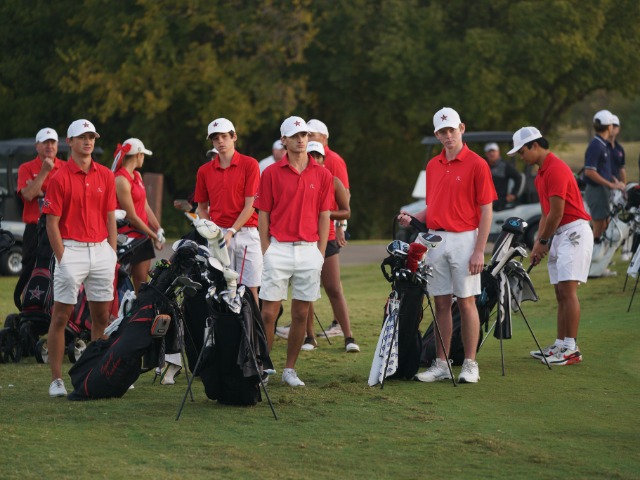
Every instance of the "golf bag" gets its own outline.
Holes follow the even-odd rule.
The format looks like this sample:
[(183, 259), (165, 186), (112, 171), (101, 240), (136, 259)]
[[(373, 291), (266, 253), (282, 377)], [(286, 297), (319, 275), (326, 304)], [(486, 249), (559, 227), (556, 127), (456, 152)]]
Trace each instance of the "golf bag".
[(633, 234), (630, 223), (633, 217), (626, 214), (625, 209), (625, 199), (622, 192), (616, 190), (612, 192), (610, 207), (610, 221), (599, 243), (594, 243), (591, 263), (589, 273), (589, 277), (600, 277), (604, 274), (616, 251), (626, 241), (633, 242)]
[[(223, 303), (218, 303), (209, 298), (208, 302), (210, 315), (208, 319), (205, 335), (212, 335), (206, 339), (200, 369), (200, 378), (203, 383), (207, 397), (220, 403), (231, 405), (253, 405), (262, 400), (260, 389), (260, 379), (264, 369), (273, 368), (268, 352), (267, 342), (260, 312), (251, 293), (247, 292), (242, 299), (241, 313), (236, 313), (223, 307)], [(253, 362), (253, 353), (255, 353), (257, 365)]]
[(107, 340), (98, 340), (90, 344), (82, 356), (69, 371), (74, 389), (68, 398), (72, 400), (82, 400), (117, 397), (122, 397), (138, 378), (142, 371), (142, 358), (146, 355), (154, 359), (148, 366), (152, 369), (164, 362), (164, 353), (177, 353), (181, 351), (183, 338), (183, 326), (178, 299), (183, 291), (188, 294), (185, 289), (201, 288), (201, 284), (191, 279), (201, 280), (201, 265), (196, 259), (199, 250), (193, 241), (174, 248), (175, 252), (170, 261), (159, 261), (151, 272), (152, 280), (147, 284), (143, 284), (130, 312), (119, 318), (105, 333), (112, 333)]

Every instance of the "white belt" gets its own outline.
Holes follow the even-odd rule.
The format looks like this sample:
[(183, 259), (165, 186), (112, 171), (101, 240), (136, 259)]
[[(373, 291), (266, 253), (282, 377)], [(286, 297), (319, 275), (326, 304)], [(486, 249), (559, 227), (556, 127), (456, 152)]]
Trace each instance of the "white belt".
[(106, 240), (99, 242), (81, 242), (69, 239), (63, 239), (62, 242), (64, 246), (77, 247), (93, 247), (102, 245)]
[(288, 242), (281, 242), (276, 239), (273, 237), (271, 237), (271, 242), (280, 244), (284, 245), (301, 246), (316, 246), (317, 248), (317, 242), (300, 241)]

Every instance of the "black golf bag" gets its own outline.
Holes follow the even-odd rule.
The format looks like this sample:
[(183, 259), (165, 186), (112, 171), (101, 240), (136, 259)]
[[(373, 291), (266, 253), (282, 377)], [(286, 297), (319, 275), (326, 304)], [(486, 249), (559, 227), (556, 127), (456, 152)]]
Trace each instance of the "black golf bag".
[[(152, 278), (148, 284), (143, 284), (130, 312), (123, 318), (117, 330), (106, 340), (99, 340), (90, 344), (84, 353), (69, 371), (74, 389), (68, 398), (72, 400), (82, 400), (117, 397), (122, 397), (138, 378), (142, 371), (142, 359), (146, 354), (153, 359), (149, 363), (148, 368), (154, 368), (164, 362), (164, 353), (177, 353), (181, 351), (183, 338), (183, 324), (177, 299), (185, 284), (201, 278), (201, 267), (196, 263), (197, 245), (191, 244), (177, 249), (170, 261), (159, 261), (151, 272)], [(158, 327), (169, 316), (168, 326)]]
[(260, 379), (264, 369), (273, 368), (268, 352), (267, 343), (261, 316), (252, 294), (247, 290), (242, 299), (242, 305), (240, 313), (229, 311), (223, 302), (217, 303), (210, 298), (208, 302), (210, 315), (207, 321), (208, 325), (204, 335), (213, 327), (213, 333), (205, 345), (200, 368), (200, 378), (203, 383), (207, 397), (220, 403), (232, 405), (253, 405), (262, 400), (260, 389)]

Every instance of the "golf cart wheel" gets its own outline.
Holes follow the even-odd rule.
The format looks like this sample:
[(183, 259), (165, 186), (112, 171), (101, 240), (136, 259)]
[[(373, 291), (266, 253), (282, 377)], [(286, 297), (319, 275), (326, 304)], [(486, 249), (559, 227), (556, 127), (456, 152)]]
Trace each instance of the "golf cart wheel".
[(44, 364), (48, 364), (48, 348), (46, 339), (41, 339), (36, 343), (34, 355), (37, 363)]
[(5, 317), (4, 327), (14, 329), (14, 330), (18, 328), (19, 321), (20, 319), (19, 314), (15, 313), (10, 313), (12, 314), (8, 314), (6, 318)]
[(71, 342), (67, 345), (67, 354), (68, 358), (71, 363), (75, 363), (79, 359), (86, 349), (86, 343), (81, 339), (76, 338)]
[(20, 339), (16, 331), (12, 329), (4, 329), (0, 330), (0, 363), (8, 363), (10, 362), (17, 363), (21, 360), (22, 354), (22, 347)]
[(0, 255), (0, 273), (3, 275), (13, 276), (17, 276), (21, 274), (22, 270), (22, 250), (21, 246), (14, 245), (6, 252)]

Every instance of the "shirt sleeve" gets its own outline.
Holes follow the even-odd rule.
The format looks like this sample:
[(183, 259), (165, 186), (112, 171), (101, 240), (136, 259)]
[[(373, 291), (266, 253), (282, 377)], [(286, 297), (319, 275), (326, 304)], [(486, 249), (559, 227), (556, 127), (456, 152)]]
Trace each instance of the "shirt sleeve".
[(115, 177), (112, 171), (108, 170), (107, 173), (107, 178), (106, 182), (107, 188), (107, 197), (106, 208), (107, 212), (114, 211), (117, 207), (118, 203), (117, 203), (115, 183)]
[(62, 212), (62, 203), (64, 196), (64, 190), (63, 185), (59, 178), (61, 176), (56, 175), (51, 181), (47, 190), (42, 207), (42, 212), (45, 214), (57, 216), (61, 216)]
[(485, 161), (479, 162), (475, 172), (476, 201), (478, 205), (485, 205), (491, 203), (498, 198), (489, 166)]
[(251, 159), (247, 163), (245, 187), (244, 197), (253, 197), (256, 195), (260, 181), (260, 169), (256, 159)]
[(585, 169), (597, 170), (598, 166), (599, 160), (602, 154), (601, 150), (595, 142), (591, 142), (587, 148), (585, 155)]
[(27, 180), (31, 180), (31, 173), (28, 162), (20, 166), (18, 170), (17, 190), (22, 198), (21, 190), (27, 186)]

